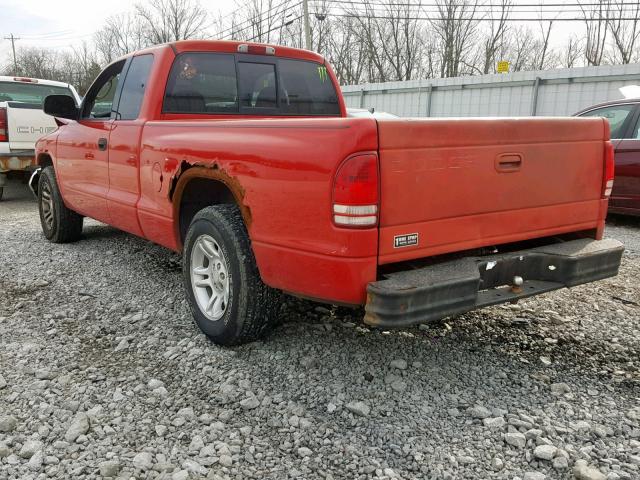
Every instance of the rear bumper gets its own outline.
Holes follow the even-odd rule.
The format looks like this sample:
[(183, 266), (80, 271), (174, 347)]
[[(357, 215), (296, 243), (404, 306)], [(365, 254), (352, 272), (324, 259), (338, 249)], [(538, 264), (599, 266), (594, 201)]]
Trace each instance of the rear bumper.
[[(400, 327), (431, 321), (483, 307), (521, 299), (565, 287), (570, 287), (614, 276), (618, 273), (624, 247), (619, 241), (611, 239), (600, 240), (580, 239), (542, 247), (491, 256), (467, 257), (419, 269), (389, 274), (385, 279), (368, 284), (365, 323), (385, 327)], [(515, 277), (521, 277), (523, 281), (520, 286), (513, 286)]]
[(35, 165), (35, 150), (23, 150), (21, 151), (16, 151), (10, 152), (0, 151), (0, 172), (27, 170), (33, 165)]

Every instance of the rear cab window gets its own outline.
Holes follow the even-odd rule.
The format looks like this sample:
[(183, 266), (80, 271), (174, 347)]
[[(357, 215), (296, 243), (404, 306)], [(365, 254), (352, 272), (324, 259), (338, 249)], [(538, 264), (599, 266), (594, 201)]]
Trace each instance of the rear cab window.
[(33, 81), (29, 82), (3, 82), (0, 82), (0, 102), (11, 101), (19, 102), (34, 105), (42, 106), (46, 96), (56, 94), (69, 96), (75, 100), (74, 95), (68, 87), (40, 84)]
[(175, 59), (168, 79), (163, 106), (163, 113), (206, 114), (232, 114), (306, 116), (337, 116), (341, 114), (338, 93), (325, 65), (310, 61), (249, 55), (198, 52), (180, 54)]

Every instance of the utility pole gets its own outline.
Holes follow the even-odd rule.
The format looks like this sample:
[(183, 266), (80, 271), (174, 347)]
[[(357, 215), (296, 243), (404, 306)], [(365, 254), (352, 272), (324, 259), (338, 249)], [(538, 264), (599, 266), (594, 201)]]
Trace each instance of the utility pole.
[(16, 37), (15, 38), (12, 32), (9, 37), (4, 37), (5, 40), (10, 40), (12, 45), (13, 57), (14, 66), (14, 70), (13, 74), (16, 75), (18, 71), (17, 66), (17, 61), (15, 47), (15, 42), (16, 40), (20, 40), (20, 38)]
[(311, 36), (309, 16), (308, 0), (303, 0), (303, 7), (304, 25), (305, 43), (305, 47), (308, 51), (312, 49), (311, 40)]

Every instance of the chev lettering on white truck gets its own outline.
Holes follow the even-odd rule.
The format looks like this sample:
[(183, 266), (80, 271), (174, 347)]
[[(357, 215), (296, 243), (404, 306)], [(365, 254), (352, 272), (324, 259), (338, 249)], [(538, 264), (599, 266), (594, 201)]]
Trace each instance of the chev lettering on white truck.
[(61, 94), (71, 96), (78, 105), (81, 100), (74, 88), (68, 84), (49, 80), (7, 76), (0, 76), (0, 200), (2, 197), (7, 171), (28, 171), (35, 165), (34, 152), (35, 142), (41, 137), (54, 131), (57, 127), (53, 118), (43, 113), (42, 108), (45, 96), (53, 94)]

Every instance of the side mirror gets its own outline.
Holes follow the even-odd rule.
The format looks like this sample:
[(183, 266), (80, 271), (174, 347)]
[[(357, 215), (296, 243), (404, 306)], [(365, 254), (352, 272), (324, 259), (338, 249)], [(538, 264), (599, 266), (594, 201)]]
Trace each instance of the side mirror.
[(67, 95), (48, 95), (45, 99), (43, 109), (46, 114), (56, 117), (74, 120), (78, 119), (79, 111), (73, 98)]

